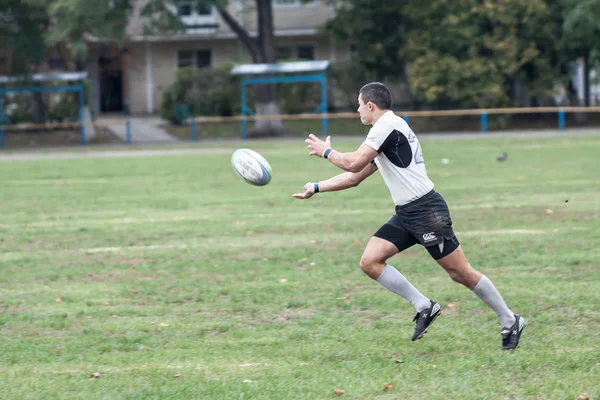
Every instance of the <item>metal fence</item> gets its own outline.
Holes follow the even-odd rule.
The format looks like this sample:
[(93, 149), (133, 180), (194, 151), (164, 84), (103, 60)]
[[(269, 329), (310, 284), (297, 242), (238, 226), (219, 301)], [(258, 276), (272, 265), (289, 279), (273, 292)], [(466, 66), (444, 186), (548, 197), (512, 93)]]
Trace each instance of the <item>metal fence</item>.
[[(243, 139), (249, 139), (242, 127), (250, 121), (270, 120), (293, 121), (314, 121), (316, 130), (323, 126), (327, 130), (320, 132), (325, 137), (328, 133), (327, 128), (332, 126), (328, 123), (322, 124), (323, 120), (330, 122), (349, 120), (353, 123), (358, 123), (358, 113), (326, 113), (320, 114), (308, 113), (306, 114), (280, 115), (213, 117), (190, 117), (180, 125), (166, 125), (169, 129), (178, 131), (177, 139), (197, 141), (202, 137), (211, 137), (211, 130), (222, 125), (227, 125), (229, 130), (229, 137), (233, 137), (230, 132), (237, 132), (234, 136)], [(425, 117), (433, 119), (446, 117), (461, 117), (470, 119), (478, 122), (477, 130), (483, 133), (490, 132), (490, 120), (492, 116), (506, 115), (511, 116), (532, 114), (545, 115), (547, 120), (554, 115), (554, 129), (565, 130), (567, 126), (567, 118), (568, 114), (587, 113), (600, 113), (600, 106), (594, 107), (543, 107), (443, 110), (419, 111), (397, 111), (396, 114), (402, 117), (408, 122), (412, 124), (413, 119)], [(108, 128), (112, 130), (121, 132), (118, 142), (129, 144), (135, 141), (133, 121), (141, 121), (144, 117), (134, 118), (99, 119), (92, 121), (40, 124), (0, 125), (0, 148), (5, 148), (5, 133), (55, 131), (61, 129), (67, 129), (77, 130), (80, 137), (78, 141), (84, 145), (90, 142), (88, 133), (92, 127), (96, 130), (100, 128)], [(198, 135), (204, 129), (206, 134)]]

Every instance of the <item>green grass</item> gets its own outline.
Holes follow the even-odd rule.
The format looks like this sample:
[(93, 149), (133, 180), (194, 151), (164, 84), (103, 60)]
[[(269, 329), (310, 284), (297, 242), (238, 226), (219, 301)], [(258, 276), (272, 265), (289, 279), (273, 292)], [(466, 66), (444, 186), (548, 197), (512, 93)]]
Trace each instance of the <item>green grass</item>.
[[(229, 155), (180, 155), (134, 158), (16, 161), (0, 163), (0, 357), (0, 399), (335, 399), (334, 389), (344, 390), (344, 399), (576, 399), (581, 393), (600, 399), (600, 250), (600, 195), (598, 159), (600, 136), (421, 141), (429, 173), (450, 205), (455, 227), (470, 262), (494, 282), (513, 309), (530, 320), (520, 348), (514, 354), (500, 351), (499, 325), (495, 315), (469, 291), (451, 281), (422, 248), (415, 247), (389, 260), (419, 288), (444, 306), (443, 314), (423, 340), (411, 343), (413, 308), (365, 276), (357, 265), (368, 238), (394, 212), (390, 196), (380, 176), (375, 175), (354, 190), (320, 195), (305, 202), (290, 197), (308, 181), (328, 178), (339, 170), (321, 159), (309, 158), (303, 141), (245, 143), (260, 152), (272, 163), (274, 181), (262, 189), (245, 184), (231, 170)], [(361, 141), (334, 142), (340, 150), (353, 150)], [(508, 150), (509, 161), (499, 164), (494, 157)], [(101, 378), (87, 379), (97, 371)]]
[[(24, 149), (39, 149), (50, 148), (60, 146), (73, 146), (81, 144), (81, 134), (79, 128), (75, 129), (66, 129), (62, 130), (52, 129), (48, 129), (32, 132), (17, 131), (11, 130), (5, 131), (4, 144), (3, 151), (7, 150)], [(94, 139), (87, 141), (86, 146), (97, 146), (122, 144), (122, 141), (105, 127), (95, 127), (96, 135)]]
[[(196, 127), (196, 137), (199, 139), (221, 138), (234, 139), (240, 138), (242, 133), (241, 128), (241, 122), (236, 121), (232, 122), (208, 123), (198, 123)], [(314, 120), (287, 120), (282, 122), (287, 131), (286, 136), (301, 137), (306, 136), (310, 133), (322, 131), (322, 122), (317, 115)], [(328, 119), (329, 134), (348, 135), (363, 135), (367, 130), (357, 117), (352, 119)], [(190, 124), (174, 125), (169, 124), (162, 127), (170, 134), (182, 140), (192, 140), (192, 132)], [(248, 130), (251, 131), (254, 126), (254, 121), (248, 121)]]

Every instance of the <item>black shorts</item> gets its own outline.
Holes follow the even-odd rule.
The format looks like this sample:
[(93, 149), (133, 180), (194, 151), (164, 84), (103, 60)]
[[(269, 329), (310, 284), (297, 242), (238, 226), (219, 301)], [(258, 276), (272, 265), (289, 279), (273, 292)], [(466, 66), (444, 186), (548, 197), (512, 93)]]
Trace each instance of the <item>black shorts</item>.
[(440, 259), (452, 253), (460, 245), (453, 231), (451, 216), (446, 202), (440, 194), (433, 190), (420, 198), (408, 204), (396, 207), (396, 214), (373, 235), (394, 244), (400, 252), (418, 243), (425, 247), (434, 259)]

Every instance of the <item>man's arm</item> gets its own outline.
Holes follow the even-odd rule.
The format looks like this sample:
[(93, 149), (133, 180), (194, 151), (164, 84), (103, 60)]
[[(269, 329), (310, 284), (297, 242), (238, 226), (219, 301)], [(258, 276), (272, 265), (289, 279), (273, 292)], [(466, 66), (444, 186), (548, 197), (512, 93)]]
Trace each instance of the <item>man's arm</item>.
[(292, 196), (299, 199), (307, 199), (311, 197), (316, 193), (323, 192), (341, 191), (353, 187), (357, 186), (368, 177), (378, 170), (374, 164), (369, 163), (365, 168), (359, 172), (345, 172), (323, 181), (319, 182), (309, 182), (304, 187), (305, 193), (297, 193)]
[(332, 149), (327, 156), (327, 159), (333, 164), (346, 171), (353, 172), (361, 172), (366, 166), (370, 165), (371, 161), (379, 154), (373, 149), (363, 143), (355, 152), (342, 153)]
[(359, 173), (378, 155), (377, 151), (368, 145), (362, 144), (356, 151), (344, 153), (334, 150), (331, 147), (330, 136), (328, 136), (324, 142), (313, 134), (310, 134), (306, 140), (307, 146), (311, 151), (310, 155), (316, 155), (328, 159), (331, 163), (348, 172)]

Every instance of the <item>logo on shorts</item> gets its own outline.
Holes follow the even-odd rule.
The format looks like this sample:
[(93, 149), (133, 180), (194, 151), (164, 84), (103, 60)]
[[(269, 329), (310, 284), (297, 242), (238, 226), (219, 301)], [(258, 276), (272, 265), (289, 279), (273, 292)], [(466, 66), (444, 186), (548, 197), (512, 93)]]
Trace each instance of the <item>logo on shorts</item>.
[(423, 234), (423, 240), (426, 242), (431, 241), (436, 239), (434, 232), (430, 232), (430, 233)]

